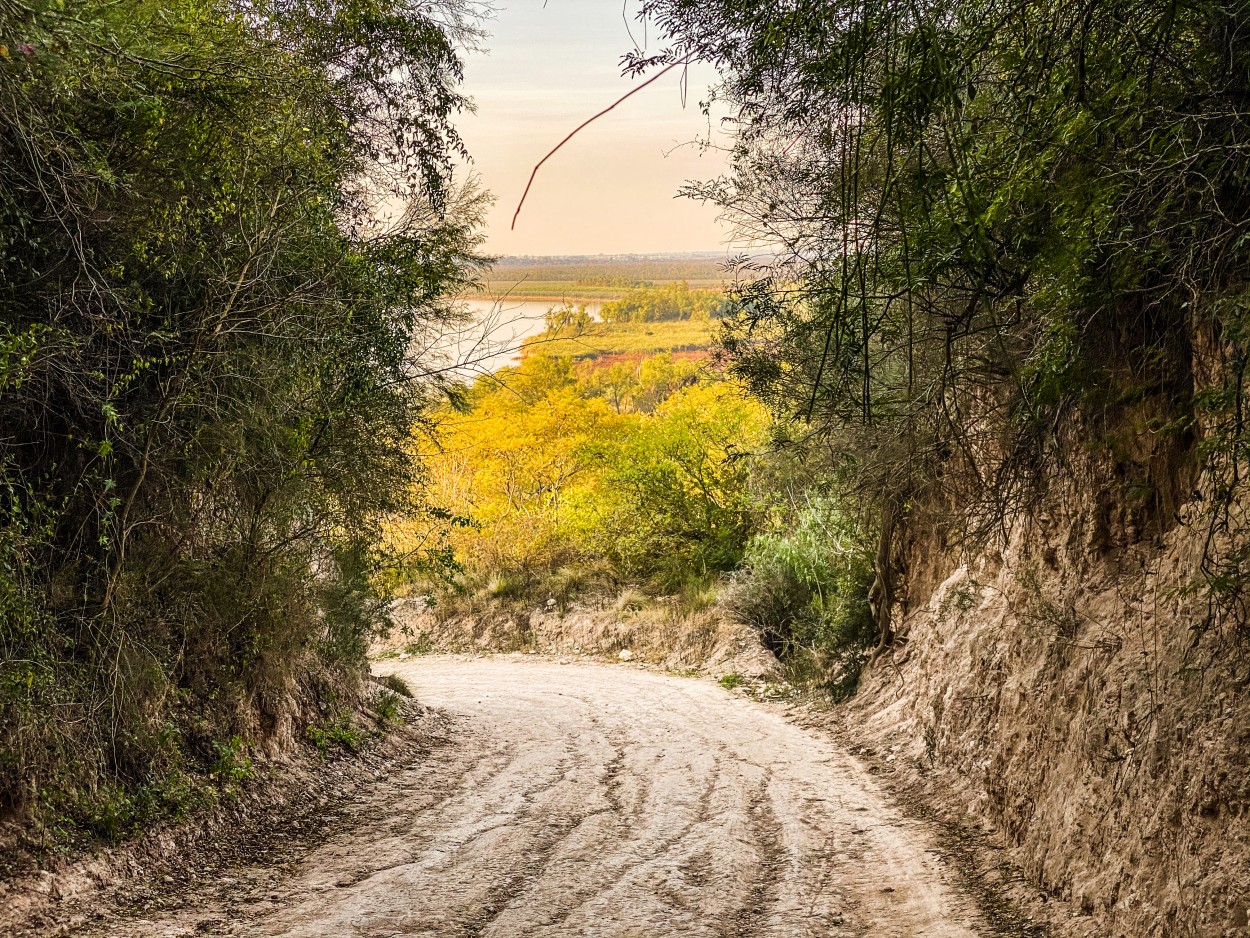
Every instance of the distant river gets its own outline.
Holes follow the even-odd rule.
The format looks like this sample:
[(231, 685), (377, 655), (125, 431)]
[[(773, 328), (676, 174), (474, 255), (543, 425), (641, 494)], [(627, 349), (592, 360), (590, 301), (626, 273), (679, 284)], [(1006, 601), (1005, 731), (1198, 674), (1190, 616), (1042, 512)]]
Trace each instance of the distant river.
[[(458, 339), (458, 358), (464, 363), (466, 373), (489, 373), (519, 360), (521, 343), (524, 339), (541, 333), (545, 327), (545, 314), (556, 303), (545, 301), (504, 300), (496, 303), (486, 300), (464, 300), (471, 312), (476, 327)], [(600, 303), (586, 303), (587, 311), (597, 316)]]

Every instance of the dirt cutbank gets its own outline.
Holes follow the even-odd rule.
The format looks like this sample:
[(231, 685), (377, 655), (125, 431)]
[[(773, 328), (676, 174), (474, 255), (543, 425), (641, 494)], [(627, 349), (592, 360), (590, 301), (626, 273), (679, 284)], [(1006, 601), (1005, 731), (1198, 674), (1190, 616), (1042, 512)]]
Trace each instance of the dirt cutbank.
[[(439, 712), (411, 701), (404, 705), (404, 723), (368, 743), (359, 753), (322, 756), (310, 747), (295, 748), (256, 766), (257, 776), (242, 791), (202, 817), (161, 827), (130, 843), (83, 857), (45, 858), (45, 870), (0, 883), (0, 936), (18, 938), (97, 933), (129, 935), (132, 924), (185, 901), (189, 897), (229, 896), (236, 887), (237, 870), (250, 868), (254, 887), (281, 879), (287, 864), (351, 820), (351, 805), (398, 767), (424, 764), (430, 752), (450, 743), (448, 723)], [(125, 927), (110, 928), (121, 919)]]
[(649, 597), (629, 591), (605, 600), (583, 600), (566, 608), (553, 599), (528, 605), (488, 600), (451, 615), (428, 607), (422, 599), (401, 600), (391, 608), (397, 627), (388, 641), (374, 649), (375, 653), (402, 653), (406, 647), (445, 653), (490, 653), (524, 651), (550, 655), (580, 655), (615, 660), (623, 653), (628, 660), (652, 664), (672, 670), (697, 669), (718, 675), (734, 673), (751, 680), (776, 679), (780, 670), (776, 659), (761, 645), (757, 634), (750, 627), (735, 621), (715, 604), (694, 611), (683, 609), (676, 597)]
[(952, 557), (934, 543), (920, 543), (909, 559), (908, 594), (895, 649), (877, 661), (840, 717), (867, 747), (889, 756), (902, 782), (933, 797), (949, 815), (984, 825), (988, 835), (1023, 873), (1034, 896), (1046, 899), (1065, 933), (1084, 938), (1250, 936), (1250, 653), (1230, 623), (1213, 617), (1200, 589), (1205, 532), (1199, 505), (1184, 508), (1178, 525), (1156, 541), (1121, 543), (1131, 535), (1093, 509), (1100, 482), (1094, 476), (1061, 491), (1034, 515), (1014, 519), (1002, 548), (966, 558)]

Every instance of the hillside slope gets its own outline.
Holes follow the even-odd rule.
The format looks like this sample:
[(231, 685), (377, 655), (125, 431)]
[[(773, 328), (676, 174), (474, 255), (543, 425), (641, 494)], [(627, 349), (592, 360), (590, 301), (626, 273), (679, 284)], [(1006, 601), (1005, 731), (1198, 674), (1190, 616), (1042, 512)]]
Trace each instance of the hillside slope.
[(910, 576), (899, 645), (872, 668), (847, 717), (905, 764), (953, 811), (990, 823), (1031, 880), (1047, 895), (1067, 900), (1078, 917), (1061, 930), (1079, 936), (1246, 935), (1250, 890), (1250, 705), (1246, 692), (1247, 656), (1235, 640), (1203, 630), (1209, 614), (1205, 602), (1192, 596), (1206, 534), (1198, 503), (1181, 510), (1178, 523), (1158, 540), (1131, 540), (1125, 528), (1105, 524), (1105, 476), (1093, 461), (1062, 485), (1056, 485), (1038, 510), (1007, 519), (1008, 535), (1001, 547), (961, 558), (931, 537), (916, 539), (908, 554)]

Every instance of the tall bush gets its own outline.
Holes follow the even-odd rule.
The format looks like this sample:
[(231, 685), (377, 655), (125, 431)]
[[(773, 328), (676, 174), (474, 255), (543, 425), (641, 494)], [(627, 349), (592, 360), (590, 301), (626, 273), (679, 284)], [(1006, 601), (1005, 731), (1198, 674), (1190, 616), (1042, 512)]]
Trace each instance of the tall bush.
[[(333, 682), (350, 694), (368, 632), (379, 623), (377, 537), (382, 516), (407, 510), (420, 487), (410, 441), (438, 387), (411, 354), (414, 337), (441, 329), (458, 315), (443, 297), (467, 278), (474, 262), (473, 205), (451, 194), (451, 158), (461, 147), (450, 122), (460, 108), (458, 42), (472, 35), (456, 1), (200, 2), (0, 2), (0, 591), (0, 813), (61, 818), (65, 825), (115, 834), (154, 810), (184, 774), (212, 764), (222, 740), (262, 735)], [(103, 790), (117, 790), (118, 814), (101, 827), (88, 808)], [(380, 224), (380, 201), (389, 200), (393, 223)]]
[(813, 670), (842, 694), (852, 689), (861, 667), (878, 635), (868, 596), (875, 578), (871, 551), (866, 547), (854, 521), (830, 498), (810, 497), (788, 510), (785, 528), (756, 534), (747, 545), (742, 565), (729, 590), (727, 603), (737, 616), (758, 630), (766, 645), (782, 659), (801, 669)]

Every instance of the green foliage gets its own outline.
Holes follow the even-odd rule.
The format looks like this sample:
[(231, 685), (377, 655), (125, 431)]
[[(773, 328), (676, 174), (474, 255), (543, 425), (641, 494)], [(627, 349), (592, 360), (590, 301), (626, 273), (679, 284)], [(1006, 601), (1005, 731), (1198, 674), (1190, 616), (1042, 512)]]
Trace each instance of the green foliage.
[(579, 376), (582, 393), (606, 401), (616, 413), (653, 413), (658, 406), (683, 387), (698, 382), (705, 363), (692, 359), (675, 359), (671, 354), (661, 353), (643, 358), (640, 362), (618, 361), (581, 371)]
[(760, 409), (731, 386), (702, 382), (676, 392), (657, 408), (652, 419), (639, 421), (615, 451), (602, 454), (602, 485), (596, 506), (597, 524), (588, 535), (596, 553), (610, 559), (625, 579), (649, 578), (665, 589), (679, 589), (691, 574), (731, 570), (741, 558), (743, 548), (754, 529), (757, 509), (749, 487), (749, 462), (741, 458), (762, 444), (766, 423)]
[(376, 721), (381, 725), (397, 723), (402, 722), (402, 697), (398, 692), (391, 690), (384, 690), (377, 698), (374, 705), (374, 713)]
[(308, 739), (323, 757), (337, 750), (354, 752), (358, 750), (364, 739), (354, 726), (350, 717), (340, 716), (306, 726), (306, 734)]
[(723, 675), (718, 679), (718, 683), (727, 690), (732, 690), (743, 685), (744, 681), (743, 677), (739, 674), (735, 672), (731, 672)]
[(209, 773), (220, 785), (227, 786), (242, 784), (254, 778), (255, 772), (251, 759), (246, 754), (246, 745), (239, 736), (234, 736), (227, 742), (213, 741), (212, 746), (217, 758), (209, 765)]
[(414, 696), (410, 686), (403, 678), (395, 674), (388, 674), (380, 676), (377, 680), (379, 684), (388, 690), (404, 698), (410, 699)]
[[(752, 530), (757, 510), (750, 493), (748, 463), (742, 457), (764, 442), (767, 421), (763, 410), (733, 386), (665, 355), (607, 366), (535, 354), (472, 390), (469, 413), (448, 415), (441, 432), (443, 451), (431, 460), (431, 491), (459, 515), (474, 518), (474, 526), (444, 531), (469, 575), (498, 599), (527, 596), (541, 580), (544, 593), (562, 606), (572, 595), (594, 584), (609, 586), (619, 580), (649, 581), (660, 588), (679, 589), (692, 578), (734, 567)], [(436, 537), (429, 529), (405, 523), (390, 530), (398, 549)]]
[(594, 323), (577, 332), (569, 331), (565, 334), (547, 333), (525, 340), (522, 348), (526, 360), (532, 357), (567, 357), (574, 360), (596, 360), (620, 357), (636, 361), (651, 355), (667, 353), (706, 353), (713, 341), (713, 326), (706, 319), (649, 323), (642, 326), (631, 323)]
[(614, 287), (629, 290), (652, 288), (657, 285), (653, 282), (620, 275), (587, 275), (578, 277), (574, 282), (576, 286), (587, 286)]
[[(23, 818), (46, 811), (112, 838), (153, 816), (183, 777), (220, 774), (241, 782), (247, 756), (217, 742), (275, 720), (293, 688), (349, 687), (358, 680), (366, 641), (385, 615), (376, 573), (389, 562), (376, 547), (382, 518), (420, 508), (419, 466), (412, 459), (412, 439), (436, 390), (411, 358), (414, 338), (444, 329), (458, 314), (445, 296), (463, 285), (476, 261), (475, 202), (450, 187), (450, 167), (461, 145), (449, 123), (459, 109), (457, 44), (471, 38), (459, 6), (396, 0), (336, 0), (321, 4), (125, 0), (21, 4), (0, 3), (0, 201), (0, 669), (0, 813)], [(384, 229), (371, 208), (382, 195), (407, 209)]]
[(545, 315), (545, 321), (546, 333), (551, 336), (556, 336), (566, 331), (579, 335), (583, 333), (590, 327), (594, 320), (586, 308), (585, 303), (576, 304), (566, 303), (551, 307)]
[(486, 584), (486, 591), (489, 596), (499, 599), (517, 599), (526, 595), (529, 587), (526, 577), (520, 573), (515, 571), (502, 570), (492, 574)]
[[(1236, 503), (1244, 466), (1242, 410), (1247, 346), (1240, 300), (1250, 273), (1250, 71), (1244, 5), (1230, 0), (1196, 0), (1126, 7), (1111, 0), (1002, 4), (973, 0), (838, 6), (812, 0), (776, 5), (737, 0), (648, 0), (644, 10), (669, 39), (663, 55), (634, 58), (638, 71), (694, 57), (717, 65), (724, 80), (717, 93), (738, 126), (731, 173), (688, 192), (722, 208), (745, 240), (781, 246), (763, 265), (747, 263), (723, 343), (737, 374), (774, 407), (851, 456), (856, 494), (892, 518), (900, 504), (931, 511), (933, 525), (975, 539), (1001, 533), (1002, 520), (1040, 494), (1039, 480), (1067, 469), (1074, 440), (1116, 439), (1100, 471), (1114, 479), (1107, 494), (1126, 508), (1136, 530), (1157, 532), (1175, 523), (1175, 507), (1191, 490), (1184, 466), (1200, 434), (1213, 433), (1202, 465), (1222, 495), (1210, 502), (1211, 550), (1236, 564), (1246, 525)], [(1215, 562), (1207, 572), (1217, 592), (1233, 585), (1230, 562)]]
[(858, 529), (834, 501), (826, 499), (812, 499), (788, 512), (785, 529), (759, 534), (747, 545), (742, 572), (738, 574), (726, 602), (736, 615), (759, 631), (766, 645), (783, 660), (814, 671), (823, 680), (829, 680), (840, 698), (850, 694), (869, 650), (879, 636), (867, 596), (875, 578), (871, 552), (864, 547)]

